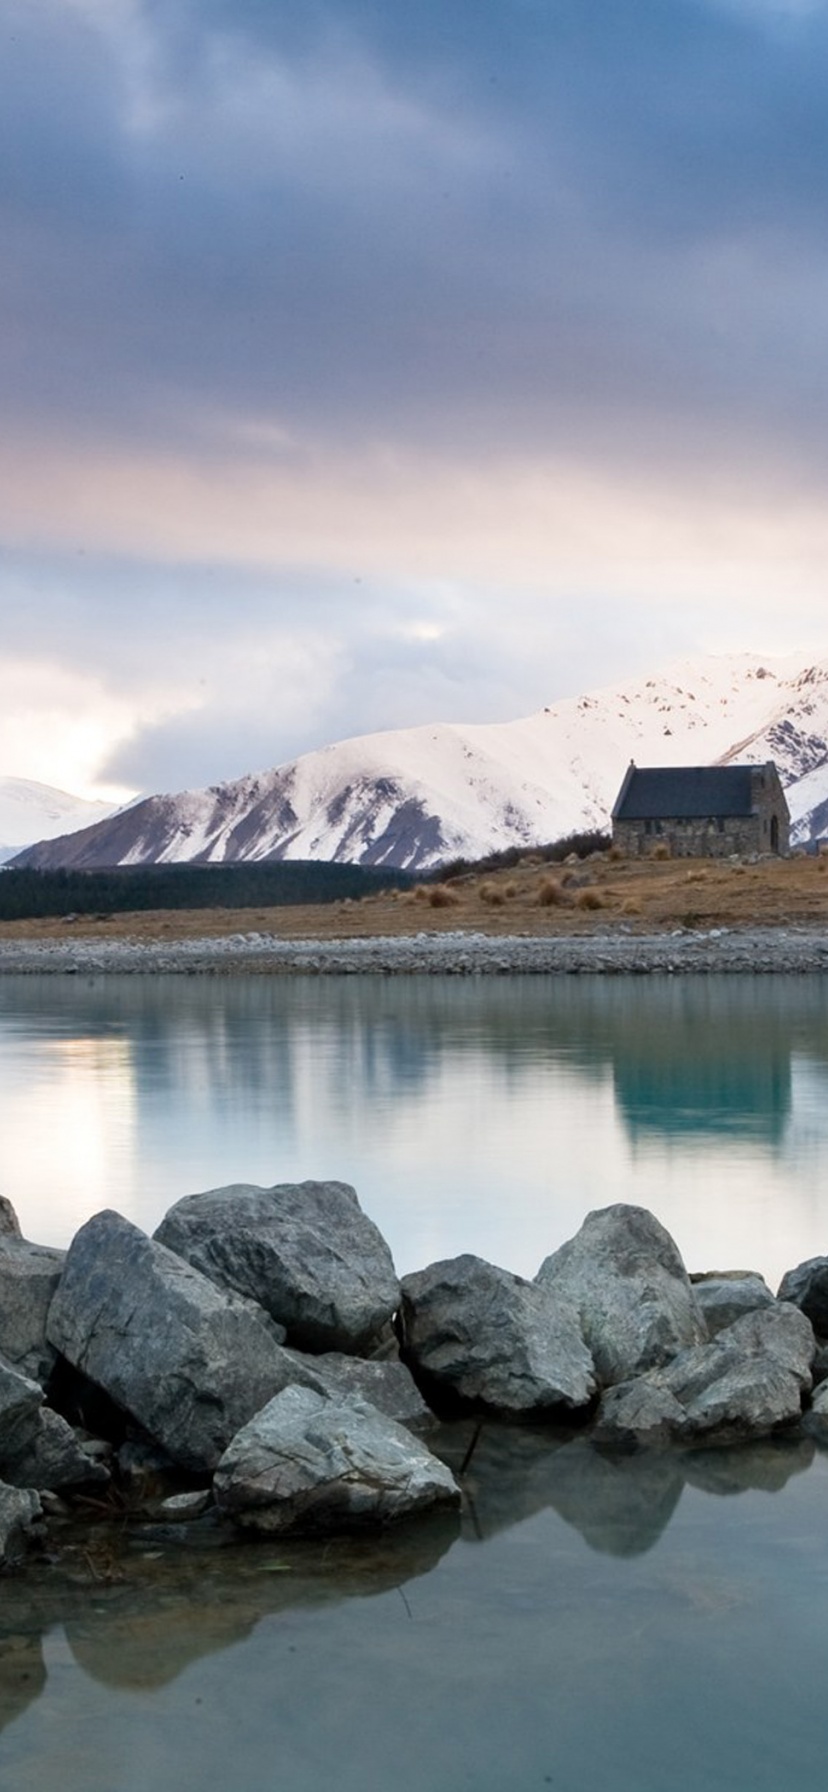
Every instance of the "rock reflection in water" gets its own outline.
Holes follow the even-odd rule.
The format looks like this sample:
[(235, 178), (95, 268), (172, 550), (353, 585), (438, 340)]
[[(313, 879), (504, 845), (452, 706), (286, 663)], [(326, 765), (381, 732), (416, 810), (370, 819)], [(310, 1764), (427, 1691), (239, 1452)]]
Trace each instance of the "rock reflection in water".
[[(668, 1526), (686, 1483), (718, 1496), (754, 1490), (780, 1491), (792, 1476), (802, 1473), (812, 1462), (816, 1447), (803, 1437), (760, 1440), (752, 1444), (688, 1452), (673, 1451), (621, 1453), (597, 1450), (585, 1436), (562, 1438), (546, 1431), (485, 1424), (480, 1429), (463, 1483), (466, 1496), (465, 1534), (481, 1542), (545, 1509), (552, 1509), (579, 1533), (592, 1550), (620, 1557), (634, 1557), (650, 1550)], [(457, 1471), (460, 1461), (459, 1440), (443, 1435), (441, 1451)], [(466, 1452), (473, 1441), (476, 1429), (470, 1424), (463, 1428)]]
[[(202, 1541), (176, 1546), (146, 1532), (132, 1544), (102, 1541), (5, 1580), (0, 1589), (0, 1784), (17, 1792), (177, 1792), (194, 1785), (202, 1792), (320, 1792), (392, 1784), (397, 1792), (503, 1792), (553, 1784), (563, 1792), (662, 1792), (666, 1772), (681, 1788), (744, 1786), (770, 1792), (794, 1774), (799, 1792), (816, 1792), (825, 1779), (819, 1732), (813, 1721), (828, 1644), (828, 1612), (810, 1594), (822, 1569), (828, 1461), (802, 1442), (631, 1459), (601, 1456), (582, 1434), (563, 1438), (484, 1424), (468, 1466), (469, 1505), (461, 1536), (452, 1520), (391, 1531), (379, 1540), (207, 1549)], [(440, 1431), (440, 1449), (461, 1463), (474, 1432), (468, 1423)]]
[[(147, 1552), (136, 1533), (134, 1542), (96, 1557), (88, 1550), (58, 1570), (32, 1567), (4, 1583), (0, 1624), (0, 1729), (40, 1695), (47, 1680), (40, 1639), (60, 1625), (75, 1661), (98, 1683), (115, 1688), (154, 1689), (170, 1683), (197, 1659), (227, 1649), (251, 1635), (261, 1620), (301, 1607), (318, 1609), (345, 1600), (374, 1598), (431, 1572), (459, 1534), (459, 1516), (443, 1514), (388, 1532), (376, 1539), (352, 1538), (310, 1543), (237, 1545), (210, 1551), (177, 1543)], [(109, 1584), (99, 1577), (104, 1560)]]

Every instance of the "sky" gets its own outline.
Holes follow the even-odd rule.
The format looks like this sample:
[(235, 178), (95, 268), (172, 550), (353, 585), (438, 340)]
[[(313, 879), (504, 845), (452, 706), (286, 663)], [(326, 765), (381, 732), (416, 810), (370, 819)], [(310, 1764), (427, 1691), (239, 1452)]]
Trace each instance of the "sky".
[(351, 734), (438, 720), (495, 722), (697, 652), (828, 653), (828, 0), (104, 0), (0, 0), (0, 771), (107, 798), (218, 782)]

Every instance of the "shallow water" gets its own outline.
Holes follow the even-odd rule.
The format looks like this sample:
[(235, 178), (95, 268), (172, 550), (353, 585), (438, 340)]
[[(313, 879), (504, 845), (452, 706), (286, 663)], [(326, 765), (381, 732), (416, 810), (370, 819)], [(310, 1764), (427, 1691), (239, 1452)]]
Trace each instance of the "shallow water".
[(13, 1198), (29, 1237), (63, 1244), (91, 1212), (113, 1205), (150, 1231), (173, 1201), (202, 1187), (332, 1176), (351, 1181), (390, 1242), (401, 1273), (468, 1248), (525, 1274), (578, 1227), (589, 1208), (624, 1199), (650, 1206), (674, 1234), (691, 1268), (740, 1266), (760, 1269), (775, 1284), (789, 1265), (828, 1248), (828, 1181), (822, 1169), (828, 1136), (828, 980), (804, 978), (612, 978), (130, 978), (90, 980), (51, 978), (0, 979), (0, 1190)]
[[(0, 1786), (14, 1792), (229, 1792), (352, 1792), (387, 1783), (397, 1792), (499, 1792), (549, 1786), (568, 1792), (766, 1792), (790, 1784), (805, 1792), (824, 1784), (823, 1690), (828, 1659), (828, 1460), (804, 1442), (654, 1457), (602, 1457), (583, 1440), (485, 1426), (466, 1475), (464, 1519), (422, 1524), (374, 1542), (198, 1548), (102, 1527), (86, 1550), (0, 1580)], [(28, 1236), (62, 1243), (93, 1210), (112, 1204), (149, 1229), (178, 1196), (225, 1182), (333, 1175), (351, 1180), (390, 1241), (400, 1270), (468, 1248), (527, 1273), (597, 1205), (622, 1198), (649, 1205), (673, 1231), (691, 1267), (756, 1266), (774, 1282), (788, 1265), (828, 1248), (828, 991), (812, 979), (332, 980), (40, 979), (0, 981), (0, 1189), (14, 1200)], [(471, 1434), (465, 1426), (441, 1432), (440, 1448), (458, 1468)]]
[(485, 1428), (468, 1476), (469, 1510), (460, 1536), (454, 1522), (426, 1523), (377, 1543), (268, 1546), (162, 1558), (151, 1545), (107, 1564), (115, 1582), (68, 1586), (48, 1571), (3, 1583), (0, 1611), (0, 1769), (13, 1792), (174, 1792), (193, 1785), (205, 1792), (315, 1792), (389, 1784), (403, 1792), (600, 1787), (606, 1792), (724, 1792), (792, 1786), (811, 1792), (824, 1784), (823, 1686), (828, 1655), (827, 1461), (803, 1446), (764, 1445), (687, 1457), (603, 1459), (584, 1443)]

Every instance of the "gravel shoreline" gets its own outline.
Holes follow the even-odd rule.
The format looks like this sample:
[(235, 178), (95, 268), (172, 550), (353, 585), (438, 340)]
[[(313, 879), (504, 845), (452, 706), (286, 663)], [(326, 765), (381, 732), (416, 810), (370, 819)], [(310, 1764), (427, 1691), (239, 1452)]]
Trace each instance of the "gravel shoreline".
[(256, 933), (162, 943), (130, 940), (0, 941), (0, 974), (204, 974), (229, 973), (304, 974), (430, 974), (439, 975), (723, 973), (798, 974), (828, 971), (828, 929), (792, 926), (787, 928), (712, 929), (706, 932), (681, 929), (667, 934), (597, 934), (551, 938), (501, 937), (465, 932), (323, 941), (311, 939), (287, 941)]

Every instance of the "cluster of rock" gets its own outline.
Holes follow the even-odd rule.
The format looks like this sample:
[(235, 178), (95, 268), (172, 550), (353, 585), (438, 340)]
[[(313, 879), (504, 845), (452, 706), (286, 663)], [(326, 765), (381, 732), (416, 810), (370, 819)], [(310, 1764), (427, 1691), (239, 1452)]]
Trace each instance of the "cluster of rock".
[(265, 1189), (241, 1185), (186, 1197), (170, 1210), (152, 1239), (114, 1211), (99, 1213), (80, 1229), (66, 1254), (23, 1240), (10, 1203), (0, 1201), (0, 1560), (12, 1559), (44, 1514), (79, 1495), (105, 1497), (108, 1482), (167, 1475), (154, 1515), (167, 1523), (201, 1514), (254, 1532), (307, 1533), (387, 1523), (427, 1509), (460, 1505), (459, 1482), (424, 1440), (436, 1413), (589, 1428), (588, 1436), (604, 1450), (742, 1441), (802, 1425), (828, 1440), (828, 1276), (828, 1259), (816, 1259), (785, 1276), (777, 1298), (754, 1273), (689, 1277), (673, 1240), (652, 1214), (630, 1205), (590, 1213), (577, 1236), (546, 1259), (532, 1282), (468, 1254), (398, 1280), (388, 1246), (347, 1183), (308, 1182)]

